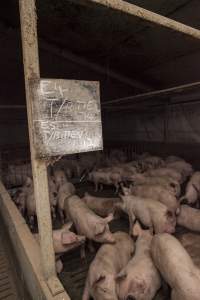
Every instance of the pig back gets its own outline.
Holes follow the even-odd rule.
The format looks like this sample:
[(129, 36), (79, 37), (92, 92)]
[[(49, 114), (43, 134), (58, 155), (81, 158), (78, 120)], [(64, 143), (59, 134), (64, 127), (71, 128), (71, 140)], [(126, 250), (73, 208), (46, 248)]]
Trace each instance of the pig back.
[(181, 205), (181, 208), (180, 213), (177, 218), (177, 223), (182, 226), (193, 231), (195, 231), (200, 232), (200, 210), (190, 207), (186, 205)]
[[(152, 240), (151, 249), (152, 256), (155, 264), (168, 284), (173, 288), (179, 289), (181, 290), (188, 287), (191, 283), (196, 277), (191, 274), (195, 274), (197, 269), (194, 265), (191, 258), (178, 240), (170, 234), (165, 233), (163, 234), (159, 234), (154, 236)], [(198, 275), (200, 281), (199, 273)]]
[(115, 239), (115, 244), (103, 244), (100, 248), (96, 255), (95, 260), (94, 258), (93, 264), (98, 266), (97, 270), (103, 268), (101, 269), (106, 270), (110, 273), (116, 274), (124, 267), (125, 267), (134, 252), (135, 246), (134, 242), (128, 234), (124, 232), (117, 232), (113, 234), (113, 235)]
[(100, 233), (103, 231), (106, 225), (101, 217), (97, 216), (93, 211), (89, 209), (85, 203), (76, 195), (72, 196), (69, 196), (71, 197), (65, 199), (64, 207), (65, 213), (68, 219), (73, 222), (79, 234), (85, 235), (88, 239), (93, 239), (95, 234), (98, 230), (102, 231), (98, 233)]

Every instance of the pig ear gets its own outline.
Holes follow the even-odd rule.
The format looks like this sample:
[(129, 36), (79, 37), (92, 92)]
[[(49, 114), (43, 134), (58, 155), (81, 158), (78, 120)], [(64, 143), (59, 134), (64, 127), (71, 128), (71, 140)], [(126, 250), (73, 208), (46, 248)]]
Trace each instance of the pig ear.
[(127, 274), (125, 270), (123, 270), (118, 274), (117, 275), (115, 278), (116, 281), (120, 281), (125, 279), (127, 276)]
[(102, 234), (105, 230), (106, 229), (105, 224), (101, 224), (103, 223), (99, 224), (99, 222), (96, 226), (95, 224), (94, 231), (95, 236)]
[(132, 229), (132, 233), (134, 237), (135, 236), (136, 237), (141, 235), (143, 231), (143, 230), (140, 225), (138, 221), (137, 220)]
[(91, 283), (92, 287), (93, 286), (99, 283), (104, 280), (105, 280), (106, 276), (103, 274), (98, 274), (96, 278), (93, 278), (93, 279)]
[(63, 225), (62, 229), (68, 230), (72, 227), (73, 223), (74, 222), (69, 221), (71, 222), (67, 222), (67, 223)]
[(111, 222), (114, 218), (114, 217), (113, 213), (111, 213), (103, 220), (107, 223)]

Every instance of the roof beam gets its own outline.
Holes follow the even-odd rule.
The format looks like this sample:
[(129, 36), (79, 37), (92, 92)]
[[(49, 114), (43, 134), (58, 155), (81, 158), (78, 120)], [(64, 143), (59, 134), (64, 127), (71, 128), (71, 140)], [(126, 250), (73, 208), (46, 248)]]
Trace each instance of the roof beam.
[[(105, 6), (124, 13), (141, 18), (146, 21), (177, 31), (184, 34), (194, 38), (196, 39), (200, 39), (200, 30), (194, 28), (166, 17), (145, 9), (133, 4), (120, 0), (81, 0), (81, 2), (88, 2), (88, 1)], [(76, 2), (76, 3), (80, 2), (80, 1), (75, 0), (72, 2)]]
[(110, 104), (116, 104), (121, 102), (137, 100), (142, 100), (158, 96), (165, 96), (178, 93), (196, 88), (200, 88), (200, 82), (193, 82), (195, 83), (191, 83), (178, 86), (170, 88), (159, 90), (149, 92), (131, 96), (122, 98), (120, 98), (108, 101), (104, 101), (102, 104), (102, 105), (107, 106)]
[[(39, 49), (53, 54), (64, 59), (72, 62), (78, 65), (85, 67), (98, 73), (114, 79), (127, 85), (140, 90), (143, 91), (148, 91), (152, 90), (152, 86), (141, 81), (133, 78), (128, 77), (119, 73), (118, 72), (111, 69), (109, 69), (98, 64), (90, 61), (80, 56), (73, 53), (69, 50), (64, 48), (62, 48), (57, 45), (42, 38), (39, 38)], [(0, 24), (0, 28), (4, 31), (11, 32), (15, 32), (19, 33), (19, 29), (15, 27), (5, 25), (1, 20)]]

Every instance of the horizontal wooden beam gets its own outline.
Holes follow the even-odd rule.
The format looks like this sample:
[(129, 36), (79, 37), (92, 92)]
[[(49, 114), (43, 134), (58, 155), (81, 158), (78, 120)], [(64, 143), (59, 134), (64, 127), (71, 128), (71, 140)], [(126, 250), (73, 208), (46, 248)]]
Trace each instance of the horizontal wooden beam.
[(200, 30), (194, 28), (166, 17), (153, 12), (133, 4), (127, 2), (122, 0), (82, 0), (80, 1), (74, 0), (76, 3), (81, 2), (87, 2), (88, 4), (88, 1), (108, 7), (113, 9), (130, 15), (135, 16), (144, 20), (173, 30), (184, 34), (192, 37), (196, 39), (200, 39)]
[(161, 96), (165, 96), (178, 93), (196, 88), (200, 88), (200, 82), (193, 82), (195, 83), (191, 83), (178, 86), (170, 88), (154, 91), (149, 92), (126, 97), (115, 99), (109, 101), (105, 101), (101, 104), (104, 106), (108, 106), (111, 104), (116, 104), (127, 101), (140, 100), (142, 100), (154, 97)]

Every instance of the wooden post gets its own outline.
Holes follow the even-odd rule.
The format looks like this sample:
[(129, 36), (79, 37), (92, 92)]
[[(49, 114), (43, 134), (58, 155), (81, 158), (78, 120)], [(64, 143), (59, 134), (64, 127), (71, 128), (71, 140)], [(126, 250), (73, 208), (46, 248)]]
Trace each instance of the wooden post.
[(33, 123), (32, 125), (33, 118), (31, 108), (31, 103), (32, 101), (29, 83), (29, 79), (39, 79), (40, 77), (39, 63), (37, 34), (35, 0), (19, 0), (21, 27), (23, 54), (24, 70), (26, 93), (26, 98), (28, 117), (29, 133), (31, 156), (32, 167), (34, 187), (34, 193), (36, 202), (36, 206), (38, 223), (40, 239), (41, 255), (43, 268), (45, 279), (49, 280), (56, 275), (55, 266), (55, 257), (52, 238), (52, 226), (50, 209), (48, 187), (47, 171), (46, 162), (35, 159), (35, 151), (33, 141)]

